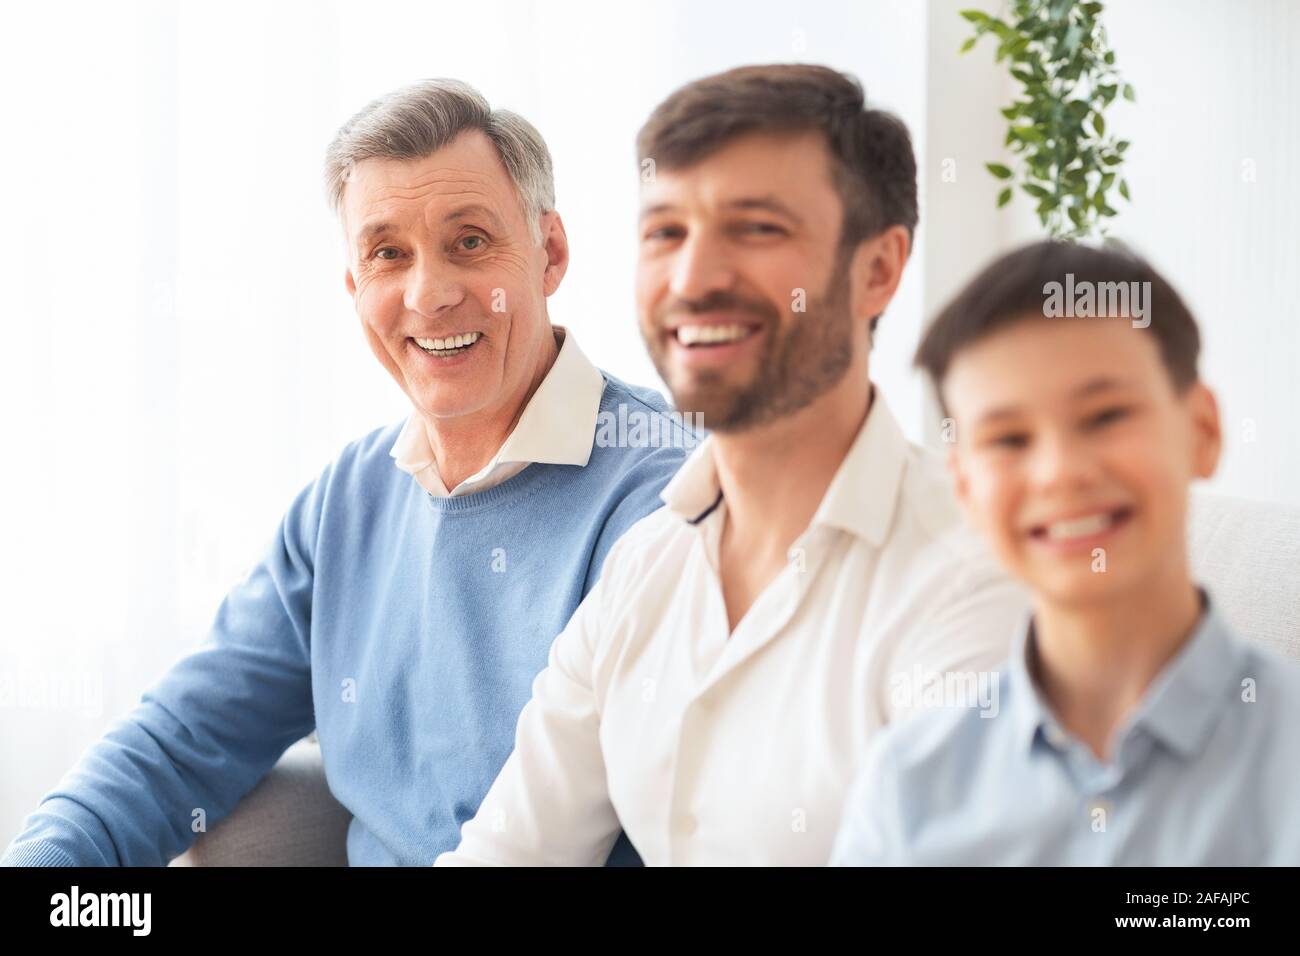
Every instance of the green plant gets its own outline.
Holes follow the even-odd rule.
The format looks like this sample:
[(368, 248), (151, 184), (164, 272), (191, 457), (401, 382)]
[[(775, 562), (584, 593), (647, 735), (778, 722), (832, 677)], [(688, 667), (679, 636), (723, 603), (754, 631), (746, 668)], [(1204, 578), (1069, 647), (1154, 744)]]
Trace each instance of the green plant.
[(1128, 183), (1119, 176), (1129, 141), (1107, 137), (1104, 111), (1118, 95), (1135, 101), (1134, 88), (1119, 77), (1100, 17), (1104, 5), (1099, 2), (1074, 3), (1069, 0), (1015, 0), (1008, 21), (977, 10), (961, 10), (961, 16), (974, 25), (975, 34), (964, 42), (959, 52), (966, 53), (987, 33), (998, 38), (996, 62), (1008, 61), (1010, 72), (1024, 87), (1017, 99), (1001, 111), (1009, 122), (1005, 143), (1019, 158), (1016, 171), (1000, 163), (986, 163), (989, 173), (1007, 183), (996, 200), (999, 208), (1011, 201), (1014, 185), (1037, 201), (1036, 214), (1051, 236), (1078, 240), (1106, 231), (1104, 219), (1118, 215), (1106, 198), (1112, 186), (1127, 200), (1131, 200)]

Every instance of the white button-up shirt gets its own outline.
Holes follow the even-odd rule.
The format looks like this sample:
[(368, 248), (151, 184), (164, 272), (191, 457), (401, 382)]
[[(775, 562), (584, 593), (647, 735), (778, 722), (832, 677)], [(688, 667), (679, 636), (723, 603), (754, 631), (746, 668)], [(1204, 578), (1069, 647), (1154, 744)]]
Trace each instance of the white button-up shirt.
[(713, 864), (826, 865), (856, 764), (876, 729), (926, 703), (920, 687), (938, 673), (992, 673), (1008, 651), (1012, 631), (1028, 605), (1024, 591), (998, 569), (980, 541), (963, 526), (939, 457), (907, 441), (876, 388), (874, 404), (807, 528), (791, 548), (791, 559), (730, 633), (718, 568), (719, 539), (728, 513), (718, 485), (711, 438), (704, 440), (661, 494), (668, 506), (639, 521), (612, 547), (599, 580), (555, 642), (518, 722), (516, 747), (474, 817), (463, 825), (461, 846), (438, 857), (438, 864), (598, 865), (605, 860), (622, 826), (647, 865)]
[(562, 326), (552, 326), (559, 350), (557, 357), (527, 403), (515, 427), (489, 463), (448, 492), (439, 473), (422, 417), (414, 411), (404, 424), (390, 452), (398, 468), (412, 475), (427, 492), (437, 497), (457, 496), (483, 491), (500, 484), (522, 471), (530, 463), (587, 465), (591, 451), (591, 441), (605, 384), (601, 373), (581, 351), (571, 331)]

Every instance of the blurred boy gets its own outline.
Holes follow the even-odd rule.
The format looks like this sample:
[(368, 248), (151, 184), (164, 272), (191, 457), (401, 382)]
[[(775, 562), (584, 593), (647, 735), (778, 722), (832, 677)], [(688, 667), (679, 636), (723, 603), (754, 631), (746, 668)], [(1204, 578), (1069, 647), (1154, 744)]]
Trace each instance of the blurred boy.
[(1034, 605), (1001, 675), (1001, 701), (995, 715), (959, 708), (923, 714), (877, 739), (858, 773), (832, 855), (833, 864), (1294, 865), (1300, 858), (1300, 669), (1231, 634), (1208, 592), (1191, 579), (1184, 540), (1188, 484), (1213, 473), (1222, 447), (1216, 398), (1197, 376), (1199, 337), (1194, 320), (1172, 287), (1147, 264), (1122, 253), (1044, 241), (1011, 253), (989, 266), (932, 324), (917, 353), (957, 434), (948, 458), (958, 499), (1008, 569), (1031, 588)]

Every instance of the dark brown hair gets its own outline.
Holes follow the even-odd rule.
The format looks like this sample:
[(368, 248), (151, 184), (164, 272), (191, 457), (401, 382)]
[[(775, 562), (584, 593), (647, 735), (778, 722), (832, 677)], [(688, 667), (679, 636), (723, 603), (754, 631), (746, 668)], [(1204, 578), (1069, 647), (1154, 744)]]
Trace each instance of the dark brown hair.
[(1070, 282), (1077, 289), (1090, 282), (1095, 289), (1107, 283), (1150, 283), (1143, 311), (1148, 331), (1155, 337), (1165, 367), (1176, 390), (1181, 392), (1198, 379), (1199, 332), (1192, 314), (1170, 283), (1142, 258), (1129, 251), (1114, 247), (1096, 248), (1065, 241), (1043, 240), (1019, 248), (992, 261), (940, 312), (923, 335), (914, 362), (929, 375), (946, 413), (940, 388), (955, 355), (1003, 326), (1035, 317), (1050, 322), (1047, 309), (1050, 284)]
[(866, 107), (864, 89), (855, 78), (823, 66), (800, 64), (744, 66), (697, 80), (675, 91), (654, 110), (637, 136), (638, 161), (652, 158), (657, 168), (681, 169), (700, 161), (742, 134), (760, 131), (787, 132), (822, 131), (831, 156), (833, 182), (844, 206), (839, 246), (840, 254), (895, 224), (905, 226), (911, 241), (918, 219), (916, 162), (907, 128), (894, 114)]

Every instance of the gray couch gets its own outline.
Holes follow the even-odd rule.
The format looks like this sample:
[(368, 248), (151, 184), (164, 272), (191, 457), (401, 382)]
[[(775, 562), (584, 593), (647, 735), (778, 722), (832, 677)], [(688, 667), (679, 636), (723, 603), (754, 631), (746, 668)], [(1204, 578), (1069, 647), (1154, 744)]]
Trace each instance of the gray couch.
[[(1300, 661), (1300, 510), (1204, 493), (1193, 495), (1189, 531), (1194, 576), (1208, 586), (1230, 623), (1241, 633), (1287, 657)], [(185, 866), (255, 865), (347, 865), (346, 836), (351, 814), (332, 797), (325, 780), (320, 751), (313, 735), (289, 748), (271, 771), (233, 810), (170, 865)]]

